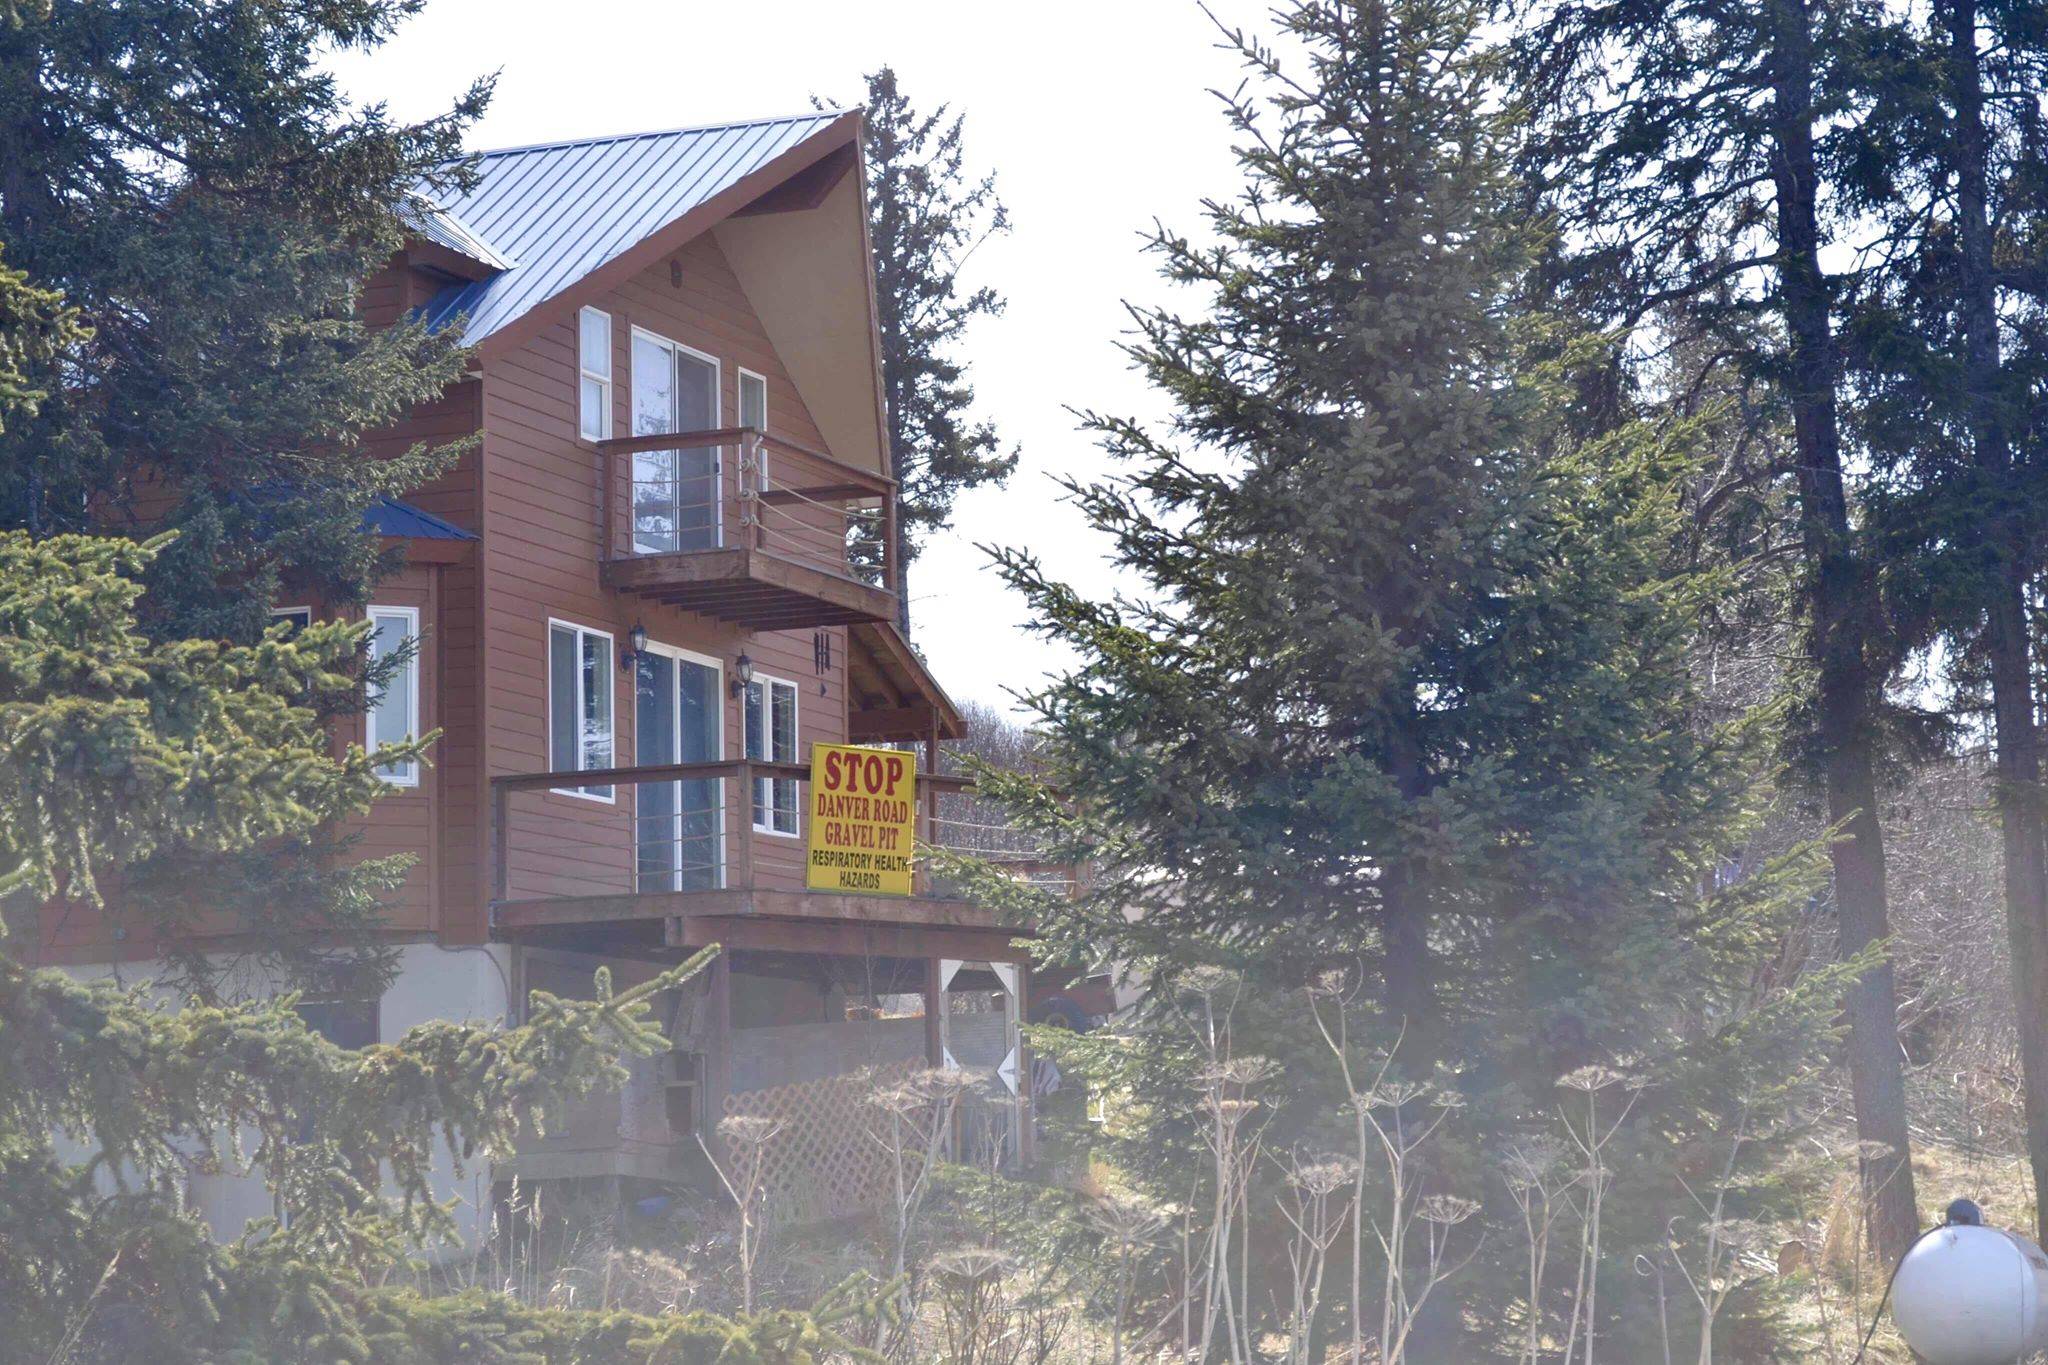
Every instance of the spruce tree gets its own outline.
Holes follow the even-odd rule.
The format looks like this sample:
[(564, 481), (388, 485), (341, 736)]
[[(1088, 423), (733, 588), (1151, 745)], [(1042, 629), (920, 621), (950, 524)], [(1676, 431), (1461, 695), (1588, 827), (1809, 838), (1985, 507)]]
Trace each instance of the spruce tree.
[[(1656, 309), (1683, 310), (1754, 377), (1773, 382), (1788, 412), (1792, 450), (1782, 477), (1792, 488), (1801, 556), (1807, 681), (1799, 701), (1795, 751), (1840, 835), (1830, 845), (1841, 956), (1850, 960), (1887, 941), (1889, 929), (1877, 776), (1890, 746), (1912, 740), (1919, 724), (1885, 695), (1902, 657), (1883, 605), (1882, 572), (1855, 518), (1842, 434), (1838, 256), (1829, 256), (1860, 207), (1845, 187), (1851, 174), (1888, 165), (1892, 151), (1875, 135), (1912, 47), (1884, 11), (1833, 0), (1604, 0), (1516, 8), (1518, 88), (1539, 117), (1540, 134), (1525, 155), (1562, 227), (1580, 297), (1609, 325), (1633, 329)], [(1847, 993), (1848, 1059), (1872, 1238), (1887, 1256), (1901, 1255), (1918, 1229), (1893, 967), (1881, 954)]]
[(34, 0), (9, 6), (0, 30), (0, 247), (40, 285), (61, 290), (91, 332), (66, 356), (30, 361), (25, 378), (47, 397), (0, 436), (0, 524), (40, 534), (117, 529), (182, 531), (153, 562), (146, 623), (154, 635), (257, 639), (285, 579), (342, 607), (361, 603), (384, 568), (361, 514), (378, 495), (404, 493), (447, 457), (424, 449), (381, 463), (363, 456), (360, 438), (441, 392), (462, 373), (458, 340), (409, 325), (369, 329), (357, 312), (358, 290), (403, 241), (402, 213), (414, 188), (459, 173), (460, 136), (489, 93), (479, 82), (446, 115), (410, 125), (350, 104), (318, 63), (325, 48), (377, 46), (418, 6), (408, 0), (352, 0), (314, 7), (278, 0), (228, 6), (196, 0)]
[[(2007, 930), (2030, 1155), (2037, 1190), (2048, 1191), (2048, 864), (2035, 656), (2040, 645), (2033, 604), (2042, 567), (2037, 534), (2048, 498), (2035, 397), (2048, 373), (2041, 323), (2048, 271), (2048, 166), (2036, 97), (2048, 75), (2048, 10), (2038, 4), (1949, 0), (1915, 17), (1913, 62), (1903, 62), (1881, 129), (1896, 156), (1858, 169), (1857, 194), (1885, 224), (1900, 264), (1862, 280), (1844, 333), (1856, 388), (1857, 431), (1871, 452), (1875, 475), (1865, 496), (1876, 542), (1890, 566), (1895, 630), (1917, 646), (1939, 641), (1955, 727), (1966, 744), (1988, 735), (1995, 757), (1990, 803), (1998, 810)], [(2036, 1230), (2048, 1230), (2048, 1192), (2037, 1199)]]
[[(698, 1311), (661, 1317), (535, 1309), (483, 1291), (437, 1296), (402, 1287), (410, 1253), (448, 1226), (429, 1176), (441, 1143), (462, 1163), (508, 1152), (524, 1125), (557, 1123), (584, 1094), (622, 1079), (618, 1055), (665, 1050), (650, 1005), (710, 961), (711, 948), (641, 987), (581, 1003), (534, 993), (528, 1023), (508, 1030), (438, 1022), (362, 1052), (346, 1052), (306, 1029), (289, 994), (258, 1003), (164, 1011), (144, 993), (23, 966), (7, 929), (51, 900), (94, 903), (139, 862), (176, 847), (247, 856), (365, 807), (385, 790), (360, 749), (335, 760), (326, 726), (306, 701), (358, 658), (361, 628), (331, 624), (250, 644), (149, 640), (136, 620), (155, 543), (0, 532), (0, 1315), (9, 1359), (113, 1363), (430, 1365), (457, 1359), (517, 1365), (594, 1365), (627, 1357), (661, 1365), (717, 1360), (796, 1365), (861, 1351), (843, 1334), (875, 1301), (850, 1279), (808, 1312), (778, 1311), (736, 1320)], [(0, 433), (33, 416), (47, 395), (35, 379), (88, 341), (81, 318), (59, 295), (0, 263)], [(182, 1181), (195, 1164), (260, 1170), (286, 1217), (219, 1244), (184, 1202)], [(69, 1166), (56, 1147), (60, 1136), (89, 1160)]]
[(1059, 753), (1058, 786), (1084, 811), (1111, 810), (1132, 844), (1116, 851), (1173, 872), (1156, 890), (1125, 886), (1147, 910), (1131, 932), (1158, 949), (1189, 933), (1249, 950), (1306, 953), (1373, 945), (1393, 1016), (1421, 1037), (1440, 1034), (1452, 1009), (1440, 987), (1481, 922), (1514, 923), (1554, 889), (1591, 915), (1607, 875), (1640, 876), (1694, 837), (1711, 839), (1730, 793), (1723, 751), (1685, 726), (1691, 686), (1680, 659), (1699, 582), (1660, 560), (1669, 545), (1618, 529), (1663, 516), (1687, 457), (1672, 444), (1568, 442), (1557, 332), (1526, 316), (1521, 290), (1539, 240), (1518, 213), (1505, 153), (1514, 129), (1485, 111), (1487, 70), (1473, 48), (1470, 8), (1435, 0), (1397, 7), (1290, 7), (1284, 29), (1313, 47), (1313, 77), (1295, 85), (1268, 51), (1244, 40), (1265, 81), (1229, 106), (1248, 183), (1242, 197), (1209, 205), (1213, 248), (1165, 230), (1152, 242), (1168, 278), (1206, 293), (1205, 313), (1141, 312), (1133, 359), (1176, 406), (1170, 431), (1099, 413), (1088, 420), (1128, 477), (1071, 487), (1142, 590), (1118, 602), (1087, 601), (1044, 576), (1028, 551), (1002, 551), (1004, 572), (1033, 602), (1037, 628), (1079, 649), (1084, 666), (1031, 699)]
[[(448, 1228), (448, 1209), (435, 1202), (431, 1163), (444, 1145), (460, 1165), (507, 1155), (524, 1127), (558, 1125), (584, 1095), (624, 1079), (619, 1054), (653, 1055), (668, 1045), (650, 1019), (655, 998), (704, 967), (715, 947), (636, 989), (578, 1002), (534, 992), (526, 1024), (509, 1028), (438, 1021), (357, 1053), (338, 1048), (305, 1027), (289, 994), (254, 1003), (163, 1009), (149, 992), (26, 967), (0, 936), (0, 1303), (8, 1359), (201, 1363), (354, 1361), (408, 1365), (457, 1359), (543, 1365), (726, 1359), (797, 1365), (850, 1346), (838, 1332), (869, 1300), (850, 1282), (813, 1313), (777, 1312), (746, 1319), (541, 1311), (486, 1293), (436, 1296), (405, 1287), (407, 1257)], [(382, 787), (360, 749), (336, 761), (319, 717), (299, 701), (309, 682), (352, 661), (361, 627), (330, 625), (249, 646), (145, 639), (134, 620), (152, 547), (120, 540), (0, 533), (0, 898), (16, 914), (48, 900), (91, 902), (136, 860), (175, 844), (242, 852), (375, 800)], [(267, 1179), (283, 1217), (218, 1243), (182, 1197), (191, 1170), (249, 1168)], [(0, 276), (0, 313), (58, 323), (62, 315)], [(88, 1161), (68, 1166), (57, 1138)]]
[(33, 416), (48, 391), (32, 386), (31, 372), (46, 372), (51, 364), (80, 340), (81, 327), (75, 311), (65, 307), (59, 292), (32, 285), (24, 271), (13, 268), (0, 256), (0, 431), (4, 431), (9, 421)]
[(1016, 467), (1017, 453), (1003, 453), (993, 422), (969, 417), (975, 395), (958, 349), (974, 319), (1000, 314), (1004, 300), (991, 285), (963, 291), (958, 278), (966, 259), (990, 237), (1008, 230), (1008, 220), (991, 175), (972, 180), (965, 168), (964, 115), (951, 115), (946, 105), (919, 111), (900, 90), (895, 70), (886, 66), (866, 76), (866, 156), (870, 179), (869, 229), (874, 255), (883, 385), (894, 477), (898, 480), (902, 542), (896, 577), (900, 626), (909, 632), (908, 568), (928, 536), (947, 527), (959, 492), (987, 484), (1001, 484)]
[[(41, 286), (59, 289), (84, 329), (65, 346), (22, 357), (23, 383), (43, 396), (0, 431), (0, 524), (34, 534), (178, 532), (141, 563), (150, 583), (137, 608), (152, 638), (259, 641), (274, 603), (313, 596), (346, 613), (395, 565), (362, 521), (379, 495), (402, 494), (441, 467), (452, 451), (417, 448), (390, 459), (370, 458), (361, 440), (456, 381), (465, 362), (456, 335), (428, 335), (414, 322), (371, 328), (358, 310), (360, 288), (403, 242), (402, 214), (415, 190), (461, 174), (460, 136), (489, 91), (477, 84), (446, 115), (411, 125), (348, 103), (319, 64), (327, 47), (379, 45), (416, 6), (406, 0), (357, 0), (311, 7), (275, 0), (225, 6), (197, 0), (29, 0), (0, 20), (0, 249)], [(257, 956), (287, 967), (312, 988), (336, 989), (340, 975), (374, 979), (390, 965), (375, 940), (384, 901), (405, 871), (402, 862), (357, 863), (331, 828), (306, 824), (256, 857), (188, 843), (129, 866), (119, 900), (178, 960), (194, 992), (215, 990), (219, 975), (186, 932), (200, 919), (227, 920)], [(361, 658), (324, 676), (303, 700), (335, 714), (360, 709), (371, 680)]]
[[(1116, 600), (1092, 600), (1047, 575), (1025, 549), (998, 554), (1042, 632), (1073, 650), (1081, 664), (1033, 694), (1044, 774), (989, 778), (1049, 849), (1088, 865), (1087, 894), (1072, 902), (1013, 889), (1010, 900), (1079, 963), (1111, 946), (1158, 975), (1153, 1006), (1120, 1080), (1138, 1099), (1116, 1155), (1176, 1200), (1203, 1144), (1188, 1085), (1200, 1062), (1176, 1000), (1196, 964), (1223, 965), (1245, 984), (1221, 1016), (1238, 1049), (1276, 1056), (1286, 1080), (1257, 1095), (1265, 1150), (1325, 1150), (1347, 1122), (1326, 1049), (1303, 1024), (1300, 993), (1334, 963), (1350, 973), (1371, 1039), (1403, 1073), (1464, 1101), (1431, 1186), (1484, 1200), (1502, 1218), (1492, 1146), (1555, 1117), (1559, 1078), (1589, 1065), (1634, 1069), (1649, 1085), (1631, 1142), (1631, 1227), (1610, 1229), (1606, 1272), (1659, 1242), (1701, 1151), (1725, 1150), (1748, 1093), (1771, 1136), (1742, 1153), (1744, 1207), (1763, 1210), (1829, 1007), (1807, 995), (1754, 1011), (1753, 971), (1785, 909), (1791, 867), (1745, 883), (1728, 877), (1757, 770), (1757, 717), (1709, 718), (1691, 666), (1704, 615), (1727, 585), (1681, 553), (1704, 422), (1640, 423), (1586, 411), (1608, 349), (1529, 305), (1545, 243), (1511, 168), (1521, 133), (1479, 37), (1482, 8), (1452, 0), (1335, 4), (1304, 0), (1278, 12), (1298, 72), (1256, 39), (1232, 33), (1252, 77), (1227, 103), (1245, 187), (1208, 204), (1205, 240), (1162, 229), (1151, 242), (1165, 277), (1200, 297), (1198, 311), (1139, 310), (1131, 358), (1173, 407), (1164, 427), (1099, 413), (1087, 418), (1120, 474), (1069, 486), (1132, 586)], [(1519, 1309), (1505, 1260), (1440, 1293), (1465, 1305), (1474, 1340), (1413, 1345), (1413, 1359), (1478, 1358)], [(1652, 1333), (1639, 1293), (1602, 1291), (1602, 1333), (1625, 1308)], [(1500, 1223), (1487, 1253), (1510, 1259), (1515, 1236)]]

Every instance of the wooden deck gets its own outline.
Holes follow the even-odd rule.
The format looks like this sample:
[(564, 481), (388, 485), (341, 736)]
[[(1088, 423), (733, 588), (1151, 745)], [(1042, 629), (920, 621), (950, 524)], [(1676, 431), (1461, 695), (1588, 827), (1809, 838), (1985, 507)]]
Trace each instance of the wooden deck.
[(492, 908), (493, 930), (507, 937), (574, 926), (618, 925), (661, 921), (666, 944), (693, 949), (718, 942), (732, 949), (797, 952), (856, 957), (950, 958), (979, 961), (1026, 962), (1031, 954), (1016, 930), (996, 923), (987, 912), (961, 899), (868, 897), (772, 889), (728, 888), (714, 890), (498, 902)]
[(811, 628), (889, 620), (896, 616), (895, 595), (847, 576), (760, 549), (730, 547), (643, 555), (609, 560), (602, 565), (602, 581), (607, 587), (760, 631)]
[[(898, 604), (888, 586), (900, 551), (895, 481), (844, 463), (818, 450), (743, 426), (635, 436), (598, 441), (603, 512), (601, 578), (606, 587), (757, 631), (817, 628), (894, 620)], [(666, 461), (698, 449), (715, 452), (715, 470), (697, 501), (678, 503), (683, 485), (666, 485)], [(856, 533), (880, 555), (869, 576), (849, 560), (848, 539)], [(687, 546), (672, 519), (686, 510), (701, 520), (688, 531), (713, 543)], [(634, 465), (639, 456), (655, 460), (652, 483)], [(643, 504), (651, 519), (640, 525)]]

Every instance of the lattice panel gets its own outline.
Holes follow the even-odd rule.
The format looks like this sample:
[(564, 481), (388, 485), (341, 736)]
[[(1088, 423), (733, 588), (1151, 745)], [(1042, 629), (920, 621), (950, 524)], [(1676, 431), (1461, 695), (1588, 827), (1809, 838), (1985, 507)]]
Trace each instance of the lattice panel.
[(767, 1145), (764, 1159), (765, 1219), (778, 1223), (821, 1221), (870, 1210), (887, 1201), (894, 1183), (887, 1152), (875, 1139), (870, 1097), (876, 1088), (922, 1068), (919, 1061), (904, 1061), (822, 1079), (732, 1094), (727, 1098), (726, 1114), (764, 1117), (782, 1125)]

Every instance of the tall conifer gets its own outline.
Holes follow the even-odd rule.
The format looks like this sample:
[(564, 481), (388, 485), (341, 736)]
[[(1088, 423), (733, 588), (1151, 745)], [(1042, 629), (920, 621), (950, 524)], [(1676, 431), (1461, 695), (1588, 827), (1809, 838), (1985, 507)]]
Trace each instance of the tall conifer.
[[(378, 496), (403, 493), (433, 473), (453, 452), (419, 447), (388, 460), (369, 457), (361, 439), (454, 383), (466, 362), (455, 335), (428, 335), (415, 323), (371, 327), (357, 309), (362, 286), (401, 244), (414, 190), (460, 174), (460, 135), (489, 92), (480, 82), (443, 117), (407, 124), (350, 103), (319, 64), (329, 46), (377, 46), (418, 6), (410, 0), (355, 0), (311, 6), (276, 0), (224, 5), (185, 0), (27, 0), (0, 17), (0, 250), (40, 286), (59, 289), (85, 329), (64, 347), (22, 357), (23, 383), (43, 396), (0, 431), (0, 525), (40, 536), (80, 532), (179, 533), (140, 564), (151, 581), (138, 609), (153, 638), (257, 641), (278, 601), (318, 598), (339, 611), (362, 604), (393, 563), (363, 521)], [(232, 918), (259, 955), (289, 964), (318, 989), (385, 965), (374, 932), (402, 864), (351, 864), (333, 831), (308, 825), (253, 856), (189, 843), (129, 866), (122, 904), (177, 953), (192, 987), (208, 989), (217, 973), (180, 935), (198, 917)], [(363, 660), (308, 701), (333, 711), (359, 708), (366, 691)]]
[[(1809, 682), (1799, 708), (1799, 753), (1841, 835), (1832, 843), (1833, 897), (1845, 959), (1885, 943), (1889, 930), (1877, 778), (1887, 739), (1908, 722), (1885, 697), (1901, 656), (1882, 607), (1878, 567), (1852, 513), (1842, 434), (1838, 307), (1843, 282), (1829, 271), (1838, 228), (1856, 209), (1844, 196), (1844, 169), (1886, 165), (1887, 151), (1868, 134), (1910, 47), (1878, 9), (1832, 0), (1599, 0), (1518, 8), (1520, 90), (1538, 113), (1541, 131), (1528, 156), (1551, 195), (1586, 297), (1610, 324), (1633, 327), (1656, 309), (1683, 309), (1753, 376), (1771, 379), (1788, 408), (1792, 455), (1783, 474), (1796, 493)], [(1880, 955), (1847, 993), (1848, 1052), (1868, 1211), (1876, 1243), (1889, 1255), (1901, 1255), (1917, 1228), (1893, 967)]]
[(1009, 229), (992, 173), (975, 179), (966, 171), (965, 119), (944, 105), (921, 111), (903, 94), (896, 71), (886, 65), (866, 77), (866, 152), (870, 183), (870, 233), (874, 254), (883, 384), (894, 476), (899, 483), (903, 544), (895, 566), (900, 626), (910, 631), (908, 571), (928, 535), (946, 528), (961, 491), (1006, 480), (1017, 464), (1016, 452), (1003, 452), (993, 421), (972, 419), (974, 392), (960, 347), (973, 320), (1000, 314), (1005, 300), (991, 285), (963, 289), (959, 276), (964, 263), (986, 240)]
[(443, 117), (407, 124), (349, 103), (319, 63), (328, 46), (377, 46), (418, 6), (411, 0), (354, 0), (311, 6), (276, 0), (222, 6), (186, 0), (31, 0), (8, 6), (0, 28), (0, 240), (12, 265), (63, 294), (91, 330), (63, 359), (30, 363), (26, 378), (47, 396), (0, 436), (0, 524), (42, 535), (122, 526), (183, 532), (153, 563), (148, 626), (160, 636), (257, 637), (284, 578), (341, 606), (361, 603), (384, 565), (361, 514), (380, 493), (401, 493), (430, 474), (441, 456), (424, 449), (381, 463), (361, 454), (359, 439), (455, 381), (464, 362), (454, 336), (430, 337), (415, 325), (370, 329), (356, 312), (358, 290), (400, 244), (410, 191), (459, 167), (460, 136), (489, 93), (480, 82)]
[(1871, 452), (1874, 477), (1865, 496), (1877, 545), (1889, 564), (1894, 630), (1917, 646), (1937, 641), (1958, 730), (1968, 744), (1989, 736), (1995, 756), (1991, 803), (1999, 814), (2006, 922), (2038, 1230), (2048, 1236), (2048, 811), (2043, 801), (2037, 608), (2042, 562), (2039, 528), (2048, 505), (2048, 465), (2042, 460), (2039, 392), (2048, 378), (2043, 302), (2048, 299), (2048, 162), (2038, 95), (2048, 77), (2048, 8), (2029, 0), (1946, 0), (1915, 16), (1916, 62), (1902, 66), (1880, 130), (1896, 156), (1854, 168), (1857, 197), (1886, 228), (1895, 265), (1859, 280), (1845, 337), (1856, 387), (1857, 430)]
[[(1089, 863), (1088, 895), (1072, 902), (1013, 892), (1078, 962), (1114, 945), (1160, 981), (1129, 1077), (1144, 1114), (1116, 1155), (1171, 1190), (1167, 1168), (1200, 1145), (1189, 1128), (1171, 986), (1195, 962), (1242, 970), (1245, 995), (1230, 1006), (1234, 1047), (1279, 1055), (1288, 1081), (1259, 1094), (1268, 1143), (1325, 1142), (1340, 1106), (1300, 1020), (1299, 989), (1334, 962), (1351, 970), (1376, 1043), (1412, 1076), (1437, 1072), (1465, 1102), (1439, 1181), (1474, 1198), (1491, 1194), (1487, 1144), (1554, 1119), (1557, 1079), (1586, 1065), (1637, 1066), (1650, 1084), (1632, 1154), (1631, 1226), (1611, 1228), (1601, 1258), (1654, 1245), (1683, 1204), (1683, 1153), (1722, 1149), (1749, 1092), (1781, 1122), (1825, 1029), (1808, 1000), (1763, 1026), (1752, 974), (1784, 882), (1730, 878), (1754, 756), (1755, 717), (1707, 718), (1691, 663), (1703, 613), (1725, 588), (1719, 572), (1690, 570), (1680, 549), (1701, 424), (1583, 410), (1608, 351), (1528, 303), (1544, 241), (1510, 168), (1520, 133), (1478, 36), (1482, 7), (1457, 0), (1357, 4), (1302, 0), (1279, 12), (1287, 59), (1236, 33), (1252, 79), (1227, 103), (1245, 188), (1207, 205), (1206, 240), (1162, 229), (1151, 243), (1167, 278), (1200, 298), (1194, 311), (1140, 310), (1131, 357), (1173, 408), (1163, 427), (1105, 414), (1088, 418), (1120, 474), (1071, 488), (1131, 583), (1124, 597), (1095, 601), (1048, 576), (1027, 550), (999, 555), (1042, 631), (1075, 651), (1080, 665), (1030, 697), (1042, 730), (1037, 776), (989, 779), (1056, 851)], [(1489, 1325), (1556, 1306), (1518, 1304), (1510, 1272), (1497, 1266), (1441, 1293)], [(1485, 1332), (1458, 1346), (1443, 1323), (1415, 1358), (1477, 1358)], [(1609, 1274), (1601, 1298), (1603, 1341), (1632, 1308)], [(1744, 1184), (1744, 1207), (1761, 1208), (1766, 1180)], [(1748, 1182), (1771, 1144), (1742, 1152)]]
[[(1146, 909), (1131, 938), (1165, 952), (1191, 940), (1306, 959), (1368, 947), (1378, 966), (1389, 1016), (1407, 1024), (1417, 1056), (1441, 1055), (1445, 1032), (1479, 1005), (1449, 982), (1489, 934), (1520, 925), (1560, 971), (1580, 944), (1596, 962), (1616, 940), (1605, 924), (1717, 838), (1733, 799), (1728, 751), (1691, 729), (1684, 652), (1702, 583), (1666, 562), (1683, 452), (1629, 437), (1582, 445), (1568, 439), (1557, 330), (1520, 315), (1537, 229), (1517, 214), (1506, 157), (1514, 126), (1489, 113), (1488, 70), (1471, 36), (1477, 10), (1454, 0), (1393, 5), (1297, 5), (1283, 27), (1314, 63), (1299, 81), (1248, 38), (1244, 50), (1264, 79), (1229, 105), (1248, 188), (1208, 207), (1213, 246), (1164, 230), (1152, 242), (1169, 278), (1205, 294), (1204, 313), (1142, 312), (1133, 358), (1176, 407), (1170, 430), (1107, 415), (1089, 421), (1127, 477), (1072, 488), (1140, 589), (1118, 602), (1087, 601), (1044, 575), (1028, 551), (1003, 552), (1005, 573), (1032, 600), (1039, 628), (1076, 648), (1083, 666), (1033, 698), (1053, 742), (1057, 788), (1124, 831), (1112, 858), (1170, 874), (1117, 887)], [(1568, 1016), (1581, 1006), (1562, 990), (1537, 1009)]]

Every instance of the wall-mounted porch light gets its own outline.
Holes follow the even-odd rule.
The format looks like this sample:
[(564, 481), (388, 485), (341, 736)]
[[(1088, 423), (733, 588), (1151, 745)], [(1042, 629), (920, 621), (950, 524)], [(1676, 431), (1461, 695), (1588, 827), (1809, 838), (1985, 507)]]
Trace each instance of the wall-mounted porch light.
[(734, 677), (730, 687), (731, 696), (742, 697), (754, 677), (754, 661), (743, 651), (734, 662)]
[(628, 647), (620, 652), (619, 663), (621, 670), (627, 670), (633, 667), (638, 658), (646, 649), (648, 641), (648, 633), (643, 624), (636, 621), (627, 633)]

